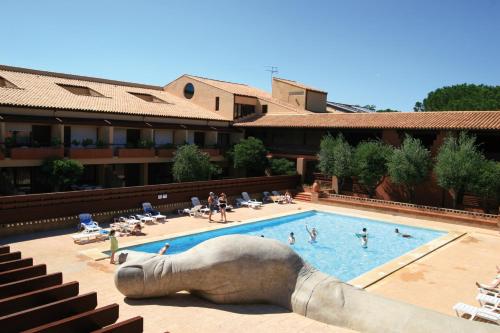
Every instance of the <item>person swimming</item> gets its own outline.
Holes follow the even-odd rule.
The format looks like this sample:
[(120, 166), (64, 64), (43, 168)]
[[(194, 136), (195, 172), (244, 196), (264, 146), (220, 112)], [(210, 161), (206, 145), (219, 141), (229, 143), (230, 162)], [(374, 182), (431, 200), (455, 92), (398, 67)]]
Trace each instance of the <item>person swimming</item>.
[(409, 234), (405, 234), (400, 232), (398, 228), (395, 228), (395, 233), (399, 236), (405, 238), (413, 238), (413, 236)]
[(359, 238), (361, 241), (361, 245), (363, 248), (367, 248), (368, 240), (368, 236), (367, 229), (365, 228), (363, 228), (361, 233), (355, 233), (355, 236)]
[(294, 234), (292, 231), (289, 236), (288, 241), (290, 245), (294, 245), (295, 243), (295, 239)]
[(318, 233), (317, 229), (313, 227), (310, 231), (307, 225), (306, 226), (306, 230), (309, 234), (310, 238), (309, 242), (312, 243), (316, 242), (316, 240)]
[(162, 255), (165, 254), (170, 247), (170, 244), (169, 243), (165, 243), (164, 246), (165, 247), (162, 247), (158, 253), (158, 254)]

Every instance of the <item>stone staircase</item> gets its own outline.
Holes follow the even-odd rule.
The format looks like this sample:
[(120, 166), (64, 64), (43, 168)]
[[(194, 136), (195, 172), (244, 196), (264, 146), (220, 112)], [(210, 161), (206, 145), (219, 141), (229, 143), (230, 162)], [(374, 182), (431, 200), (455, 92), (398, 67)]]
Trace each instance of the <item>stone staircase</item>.
[(309, 192), (298, 192), (294, 197), (295, 200), (309, 202), (311, 201), (311, 193)]

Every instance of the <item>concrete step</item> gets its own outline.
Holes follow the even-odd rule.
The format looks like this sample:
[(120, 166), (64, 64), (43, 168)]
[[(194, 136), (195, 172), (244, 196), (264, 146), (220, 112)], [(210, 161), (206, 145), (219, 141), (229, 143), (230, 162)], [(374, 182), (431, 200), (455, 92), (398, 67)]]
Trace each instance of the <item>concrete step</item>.
[(304, 201), (311, 201), (311, 193), (307, 192), (298, 192), (294, 197), (295, 200)]

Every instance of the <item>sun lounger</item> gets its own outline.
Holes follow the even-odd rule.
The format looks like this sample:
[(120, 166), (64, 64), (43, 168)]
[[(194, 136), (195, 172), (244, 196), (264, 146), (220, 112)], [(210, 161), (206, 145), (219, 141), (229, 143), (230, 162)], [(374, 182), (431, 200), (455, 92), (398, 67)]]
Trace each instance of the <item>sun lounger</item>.
[(247, 207), (251, 208), (256, 209), (260, 208), (262, 205), (261, 203), (258, 203), (250, 201), (246, 201), (241, 198), (238, 198), (236, 199), (237, 207)]
[(500, 297), (500, 289), (494, 288), (492, 288), (483, 284), (476, 282), (476, 284), (478, 288), (479, 293), (481, 293), (492, 296), (496, 297)]
[(99, 240), (104, 240), (108, 238), (108, 234), (107, 233), (103, 233), (100, 231), (88, 232), (84, 231), (79, 233), (71, 235), (71, 237), (76, 244), (83, 244)]
[(241, 195), (244, 201), (246, 201), (250, 203), (262, 205), (262, 202), (256, 200), (251, 198), (247, 192), (242, 192)]
[(78, 229), (88, 232), (96, 232), (101, 230), (97, 222), (92, 220), (91, 214), (85, 213), (81, 213), (83, 214), (79, 214), (80, 224), (80, 228)]
[(468, 320), (474, 320), (479, 318), (490, 321), (495, 323), (500, 324), (500, 313), (496, 312), (489, 308), (481, 307), (477, 307), (462, 303), (456, 303), (453, 307), (458, 317), (463, 317), (464, 314), (467, 314), (469, 316)]
[(149, 202), (144, 202), (142, 205), (144, 212), (147, 216), (148, 213), (155, 221), (156, 222), (163, 222), (166, 220), (166, 216), (161, 214), (160, 213), (159, 211), (155, 210)]
[(479, 293), (476, 297), (476, 299), (482, 307), (486, 306), (496, 310), (500, 310), (500, 298), (498, 297), (493, 296), (481, 293)]
[(198, 197), (193, 197), (192, 196), (191, 201), (194, 209), (194, 207), (202, 206), (198, 208), (200, 213), (203, 215), (208, 215), (210, 212), (210, 208), (204, 205), (202, 205)]

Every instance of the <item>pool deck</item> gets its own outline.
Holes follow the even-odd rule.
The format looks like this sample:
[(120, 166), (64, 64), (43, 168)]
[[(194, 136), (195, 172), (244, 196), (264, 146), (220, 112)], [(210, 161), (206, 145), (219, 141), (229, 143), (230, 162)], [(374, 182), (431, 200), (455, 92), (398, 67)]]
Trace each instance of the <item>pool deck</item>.
[[(435, 244), (429, 244), (355, 279), (350, 283), (363, 286), (370, 292), (435, 310), (453, 316), (452, 306), (459, 301), (475, 305), (476, 291), (474, 281), (489, 282), (495, 275), (495, 265), (500, 265), (500, 234), (498, 230), (430, 220), (405, 217), (394, 214), (385, 214), (330, 205), (318, 205), (300, 202), (292, 205), (267, 204), (260, 210), (242, 208), (228, 214), (229, 224), (209, 223), (206, 218), (170, 217), (167, 223), (145, 227), (146, 236), (118, 237), (120, 246), (127, 246), (188, 233), (213, 229), (246, 221), (314, 209), (350, 215), (448, 231), (448, 238), (436, 240)], [(352, 332), (348, 330), (320, 323), (271, 305), (215, 305), (185, 293), (170, 298), (139, 301), (128, 301), (114, 288), (113, 277), (115, 266), (102, 259), (101, 251), (108, 248), (110, 241), (78, 245), (74, 244), (69, 236), (69, 230), (3, 238), (0, 243), (10, 244), (12, 249), (22, 251), (25, 256), (32, 256), (36, 263), (46, 262), (49, 272), (63, 271), (65, 282), (79, 280), (81, 292), (97, 291), (99, 304), (119, 303), (121, 320), (140, 315), (144, 317), (145, 332), (233, 332), (237, 330), (241, 332)]]

